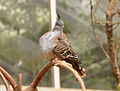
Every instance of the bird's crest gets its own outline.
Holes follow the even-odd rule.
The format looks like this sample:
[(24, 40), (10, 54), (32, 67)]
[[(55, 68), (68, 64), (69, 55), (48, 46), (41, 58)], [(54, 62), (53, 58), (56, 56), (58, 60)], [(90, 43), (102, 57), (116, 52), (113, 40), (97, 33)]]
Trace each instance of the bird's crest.
[(56, 25), (54, 26), (59, 26), (63, 28), (64, 28), (64, 23), (60, 16), (58, 12), (57, 13), (57, 18)]

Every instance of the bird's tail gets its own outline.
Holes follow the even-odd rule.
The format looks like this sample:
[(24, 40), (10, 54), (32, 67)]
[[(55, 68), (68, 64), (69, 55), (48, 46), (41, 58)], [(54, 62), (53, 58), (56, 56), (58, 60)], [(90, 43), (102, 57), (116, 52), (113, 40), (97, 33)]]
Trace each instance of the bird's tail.
[(78, 72), (81, 77), (82, 77), (86, 76), (85, 72), (85, 68), (79, 65), (80, 63), (77, 58), (70, 57), (72, 58), (68, 57), (70, 58), (66, 58), (65, 61), (71, 64), (76, 71)]

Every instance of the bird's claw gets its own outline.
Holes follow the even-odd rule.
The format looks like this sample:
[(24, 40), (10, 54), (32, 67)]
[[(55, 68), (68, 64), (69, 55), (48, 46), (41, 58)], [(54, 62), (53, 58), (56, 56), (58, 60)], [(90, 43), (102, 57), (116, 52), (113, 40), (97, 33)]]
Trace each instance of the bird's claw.
[(50, 61), (52, 62), (50, 63), (55, 64), (55, 62), (59, 59), (56, 58)]

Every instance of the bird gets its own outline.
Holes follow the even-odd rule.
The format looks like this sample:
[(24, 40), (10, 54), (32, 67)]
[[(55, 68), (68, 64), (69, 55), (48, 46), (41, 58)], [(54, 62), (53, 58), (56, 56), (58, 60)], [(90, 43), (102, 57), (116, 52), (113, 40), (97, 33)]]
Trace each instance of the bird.
[(51, 61), (57, 58), (58, 59), (62, 61), (62, 60), (66, 61), (66, 62), (71, 64), (73, 68), (74, 69), (78, 72), (81, 77), (84, 77), (86, 75), (85, 72), (85, 67), (84, 69), (81, 65), (80, 67), (81, 62), (78, 60), (78, 56), (73, 52), (72, 48), (71, 43), (67, 38), (63, 31), (64, 27), (64, 23), (59, 14), (58, 13), (57, 11), (57, 20), (53, 29), (52, 29), (48, 32), (42, 35), (39, 40), (39, 46), (38, 46), (40, 51), (40, 55), (44, 58), (45, 58)]

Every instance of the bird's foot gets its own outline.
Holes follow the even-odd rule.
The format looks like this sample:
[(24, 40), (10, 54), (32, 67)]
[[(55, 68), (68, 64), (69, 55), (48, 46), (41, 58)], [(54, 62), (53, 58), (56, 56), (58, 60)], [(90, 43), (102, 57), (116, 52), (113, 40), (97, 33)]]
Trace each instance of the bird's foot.
[(52, 62), (50, 63), (55, 64), (55, 62), (59, 59), (57, 58), (54, 59), (50, 61)]
[(67, 62), (68, 66), (69, 66), (73, 68), (72, 64), (68, 63)]

